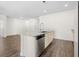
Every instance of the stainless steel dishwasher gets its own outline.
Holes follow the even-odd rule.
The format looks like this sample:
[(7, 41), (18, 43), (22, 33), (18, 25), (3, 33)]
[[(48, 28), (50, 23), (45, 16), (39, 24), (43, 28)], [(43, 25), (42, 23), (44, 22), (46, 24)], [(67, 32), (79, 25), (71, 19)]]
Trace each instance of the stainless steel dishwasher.
[(44, 50), (45, 46), (45, 34), (41, 34), (41, 35), (36, 36), (37, 44), (37, 53), (39, 57), (40, 55)]

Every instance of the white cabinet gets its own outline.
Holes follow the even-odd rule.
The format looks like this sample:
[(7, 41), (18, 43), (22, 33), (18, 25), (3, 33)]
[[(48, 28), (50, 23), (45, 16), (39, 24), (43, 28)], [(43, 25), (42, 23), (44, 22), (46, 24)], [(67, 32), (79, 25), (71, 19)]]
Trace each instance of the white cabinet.
[(26, 36), (21, 36), (21, 51), (20, 56), (31, 57), (35, 57), (36, 55), (37, 47), (36, 49), (37, 45), (37, 39), (36, 41), (35, 37), (29, 36), (24, 35)]
[(20, 56), (31, 57), (37, 57), (41, 54), (44, 49), (44, 38), (43, 33), (36, 33), (34, 34), (35, 33), (28, 35), (21, 35), (21, 49)]
[(45, 32), (45, 48), (47, 48), (47, 47), (53, 40), (53, 32)]

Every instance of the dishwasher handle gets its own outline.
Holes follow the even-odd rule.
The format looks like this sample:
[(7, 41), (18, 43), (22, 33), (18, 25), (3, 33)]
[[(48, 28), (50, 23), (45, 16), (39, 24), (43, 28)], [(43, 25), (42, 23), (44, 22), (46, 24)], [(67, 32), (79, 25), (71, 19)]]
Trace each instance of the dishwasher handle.
[(41, 34), (43, 35), (36, 36), (36, 40), (38, 40), (45, 37), (45, 34)]

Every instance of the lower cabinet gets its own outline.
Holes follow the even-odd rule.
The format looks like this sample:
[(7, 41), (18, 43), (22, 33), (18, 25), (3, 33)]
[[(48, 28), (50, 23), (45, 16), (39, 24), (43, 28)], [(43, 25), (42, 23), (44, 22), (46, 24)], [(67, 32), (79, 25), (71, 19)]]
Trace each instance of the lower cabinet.
[(54, 37), (53, 32), (45, 32), (45, 48), (47, 48), (49, 44), (53, 41), (53, 35)]

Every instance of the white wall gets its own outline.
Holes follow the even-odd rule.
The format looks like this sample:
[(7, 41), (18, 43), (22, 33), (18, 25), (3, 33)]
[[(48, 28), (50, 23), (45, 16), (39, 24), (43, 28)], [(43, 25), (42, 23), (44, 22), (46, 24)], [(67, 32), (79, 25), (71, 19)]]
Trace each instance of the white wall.
[(77, 57), (78, 57), (78, 7), (77, 5), (75, 10), (75, 14), (74, 27), (74, 56)]
[(8, 35), (19, 34), (24, 34), (24, 35), (28, 33), (37, 32), (38, 32), (38, 20), (36, 19), (24, 19), (16, 18), (12, 18), (8, 17), (7, 26), (7, 33)]
[(12, 18), (8, 17), (7, 26), (7, 35), (12, 35), (16, 34), (20, 34), (25, 30), (23, 30), (25, 22), (22, 20), (18, 18)]
[(74, 21), (74, 8), (73, 10), (69, 10), (60, 12), (47, 15), (38, 17), (40, 18), (40, 23), (44, 23), (44, 30), (53, 31), (55, 31), (55, 38), (67, 40), (73, 41), (73, 36), (72, 32)]
[(25, 22), (26, 27), (27, 28), (25, 28), (28, 33), (32, 33), (39, 32), (38, 25), (38, 20), (36, 19), (30, 19), (25, 21), (26, 23)]
[(6, 25), (7, 17), (3, 15), (0, 15), (0, 35), (2, 36), (6, 36)]

